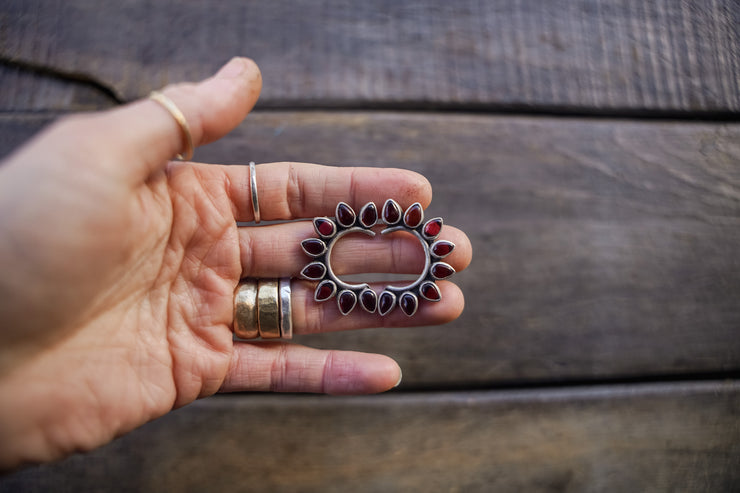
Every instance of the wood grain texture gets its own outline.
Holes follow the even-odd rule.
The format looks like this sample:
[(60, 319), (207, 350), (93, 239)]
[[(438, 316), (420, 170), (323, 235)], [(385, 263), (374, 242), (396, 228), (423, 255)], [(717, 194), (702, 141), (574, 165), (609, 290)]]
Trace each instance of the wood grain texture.
[(740, 489), (740, 386), (737, 382), (590, 387), (562, 390), (396, 394), (366, 398), (338, 398), (295, 396), (224, 396), (201, 401), (150, 424), (100, 450), (48, 466), (33, 468), (0, 480), (0, 491), (44, 491), (71, 492), (100, 491), (266, 491), (270, 492), (507, 491), (547, 492), (608, 491), (698, 491), (731, 492)]
[[(201, 79), (234, 54), (252, 56), (262, 68), (265, 82), (261, 107), (410, 105), (558, 111), (603, 112), (617, 111), (736, 112), (740, 110), (740, 3), (735, 0), (650, 1), (630, 0), (554, 0), (543, 2), (459, 0), (451, 3), (443, 0), (415, 1), (283, 0), (267, 2), (222, 1), (217, 3), (134, 0), (101, 4), (88, 0), (46, 2), (39, 0), (8, 0), (0, 8), (0, 59), (26, 62), (69, 73), (86, 74), (129, 101), (169, 82)], [(27, 110), (50, 109), (58, 100), (39, 96), (28, 102)]]
[(70, 78), (60, 78), (55, 74), (43, 71), (38, 67), (33, 68), (25, 67), (9, 66), (0, 64), (0, 111), (9, 112), (24, 112), (30, 109), (41, 111), (57, 111), (68, 112), (97, 110), (113, 106), (116, 103), (95, 87), (80, 81), (75, 81)]
[[(422, 172), (434, 186), (434, 200), (428, 214), (444, 216), (446, 222), (466, 230), (474, 245), (474, 261), (469, 270), (454, 277), (466, 294), (466, 310), (457, 322), (436, 328), (384, 329), (299, 337), (298, 341), (317, 346), (356, 349), (392, 354), (403, 366), (405, 388), (484, 386), (501, 383), (627, 378), (736, 371), (740, 369), (740, 171), (740, 125), (652, 123), (617, 121), (384, 113), (263, 112), (254, 114), (228, 138), (198, 150), (195, 158), (207, 162), (236, 163), (292, 160), (341, 165), (398, 166)], [(0, 116), (0, 155), (46, 121), (40, 116)]]

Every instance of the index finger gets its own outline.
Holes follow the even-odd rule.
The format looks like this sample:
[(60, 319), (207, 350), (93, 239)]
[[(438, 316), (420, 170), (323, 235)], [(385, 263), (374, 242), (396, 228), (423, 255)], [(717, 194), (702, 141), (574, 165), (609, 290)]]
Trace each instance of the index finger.
[[(432, 193), (431, 185), (424, 176), (409, 170), (391, 168), (335, 167), (304, 163), (280, 162), (256, 165), (257, 188), (261, 220), (289, 220), (334, 215), (335, 208), (340, 201), (346, 202), (358, 212), (363, 204), (373, 201), (379, 209), (387, 198), (392, 198), (405, 208), (418, 201), (425, 208), (431, 203)], [(227, 192), (231, 200), (237, 221), (254, 221), (248, 166), (219, 166), (227, 178)]]

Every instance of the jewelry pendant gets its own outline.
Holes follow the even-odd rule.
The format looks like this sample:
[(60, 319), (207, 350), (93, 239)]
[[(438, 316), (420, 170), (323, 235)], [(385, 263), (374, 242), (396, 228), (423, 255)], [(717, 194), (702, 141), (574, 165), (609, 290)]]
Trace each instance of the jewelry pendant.
[[(382, 316), (389, 315), (397, 306), (408, 316), (413, 316), (419, 308), (420, 299), (438, 303), (441, 299), (441, 293), (435, 280), (446, 279), (456, 272), (453, 267), (441, 260), (451, 253), (455, 246), (452, 242), (437, 239), (441, 232), (443, 224), (442, 218), (437, 217), (424, 222), (423, 208), (420, 203), (414, 203), (404, 211), (396, 201), (388, 199), (379, 213), (373, 201), (365, 204), (357, 215), (347, 203), (341, 202), (336, 206), (335, 218), (317, 217), (313, 219), (314, 228), (319, 237), (306, 239), (301, 242), (302, 250), (313, 259), (301, 272), (301, 278), (319, 282), (314, 293), (314, 301), (324, 302), (336, 297), (340, 313), (346, 315), (353, 311), (358, 304), (369, 313), (378, 313)], [(371, 229), (379, 223), (387, 227), (381, 231), (382, 235), (405, 230), (418, 238), (425, 254), (425, 266), (419, 277), (412, 283), (402, 286), (388, 285), (377, 295), (367, 283), (354, 284), (346, 283), (337, 277), (331, 267), (331, 253), (336, 242), (347, 234), (360, 233), (373, 237), (377, 234)]]

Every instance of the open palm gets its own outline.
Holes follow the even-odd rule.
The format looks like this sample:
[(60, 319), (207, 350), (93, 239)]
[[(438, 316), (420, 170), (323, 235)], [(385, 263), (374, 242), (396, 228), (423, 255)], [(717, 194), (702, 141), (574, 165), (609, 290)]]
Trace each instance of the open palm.
[[(305, 262), (298, 243), (312, 234), (311, 222), (293, 222), (255, 227), (237, 227), (237, 221), (252, 221), (248, 167), (168, 162), (183, 146), (178, 125), (166, 111), (152, 101), (141, 101), (110, 112), (64, 118), (0, 165), (0, 231), (4, 240), (0, 252), (5, 272), (0, 284), (0, 342), (0, 467), (56, 458), (76, 450), (92, 448), (192, 400), (220, 391), (257, 390), (368, 393), (390, 389), (401, 377), (397, 364), (387, 357), (353, 352), (322, 351), (284, 342), (262, 343), (233, 342), (232, 331), (233, 290), (241, 277), (295, 277)], [(403, 170), (328, 167), (296, 163), (274, 163), (257, 166), (258, 186), (263, 219), (287, 220), (332, 214), (336, 202), (345, 201), (355, 206), (392, 197), (405, 206), (417, 201), (428, 206), (432, 189), (422, 176)], [(216, 140), (237, 125), (254, 105), (261, 87), (260, 72), (250, 60), (234, 59), (212, 78), (197, 85), (176, 85), (164, 90), (185, 113), (197, 145)], [(442, 281), (443, 303), (426, 304), (412, 320), (399, 313), (384, 318), (360, 312), (343, 318), (333, 305), (312, 303), (312, 284), (295, 280), (292, 295), (295, 332), (308, 333), (386, 325), (423, 325), (446, 322), (458, 316), (464, 303), (458, 287)], [(396, 238), (388, 244), (369, 245), (348, 238), (334, 268), (339, 272), (418, 272), (423, 261), (417, 245), (410, 238)], [(458, 271), (470, 263), (470, 245), (463, 232), (446, 226), (443, 235), (458, 245), (449, 261)]]

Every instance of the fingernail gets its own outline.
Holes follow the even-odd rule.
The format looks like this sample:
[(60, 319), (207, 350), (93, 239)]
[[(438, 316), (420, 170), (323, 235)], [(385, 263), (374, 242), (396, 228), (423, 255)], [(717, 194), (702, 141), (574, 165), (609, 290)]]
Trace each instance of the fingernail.
[(243, 73), (246, 65), (243, 58), (238, 57), (234, 57), (217, 72), (216, 77), (221, 78), (233, 78), (237, 77)]
[(399, 366), (399, 377), (397, 382), (394, 386), (394, 388), (398, 388), (402, 381), (402, 379), (403, 377), (401, 368)]

